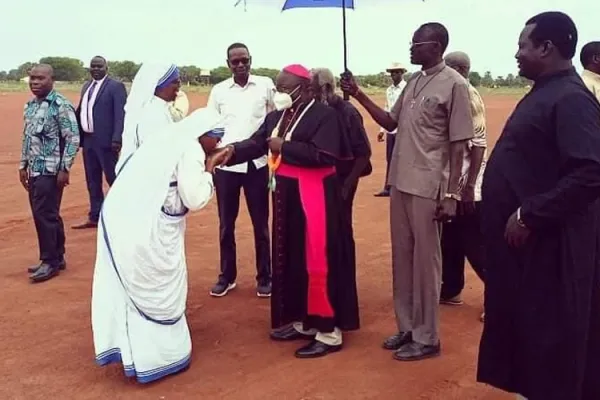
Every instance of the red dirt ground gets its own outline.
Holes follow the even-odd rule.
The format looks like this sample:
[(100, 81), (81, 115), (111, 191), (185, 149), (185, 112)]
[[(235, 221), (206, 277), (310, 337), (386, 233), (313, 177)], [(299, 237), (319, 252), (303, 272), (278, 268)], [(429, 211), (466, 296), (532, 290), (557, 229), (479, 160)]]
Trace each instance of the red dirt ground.
[[(442, 307), (443, 357), (411, 364), (394, 361), (390, 353), (381, 349), (381, 341), (394, 331), (391, 284), (388, 201), (371, 196), (382, 187), (384, 171), (384, 144), (375, 142), (377, 128), (371, 119), (366, 120), (374, 151), (374, 174), (361, 182), (355, 208), (355, 220), (362, 327), (360, 331), (345, 335), (345, 350), (319, 360), (297, 360), (292, 356), (297, 344), (278, 344), (268, 341), (269, 301), (256, 298), (254, 291), (254, 259), (251, 226), (245, 208), (240, 214), (237, 232), (239, 271), (238, 289), (223, 299), (212, 299), (207, 293), (217, 277), (218, 262), (216, 202), (191, 216), (188, 225), (187, 247), (189, 271), (188, 319), (193, 337), (193, 359), (191, 368), (183, 374), (146, 386), (125, 378), (119, 365), (102, 368), (96, 366), (90, 324), (90, 299), (96, 240), (96, 231), (72, 231), (70, 226), (84, 219), (88, 210), (88, 199), (83, 173), (82, 160), (79, 154), (63, 201), (62, 214), (66, 224), (68, 269), (57, 278), (39, 285), (30, 285), (25, 268), (38, 261), (37, 245), (26, 194), (18, 182), (17, 167), (21, 141), (23, 104), (29, 97), (27, 93), (0, 94), (0, 177), (6, 185), (0, 194), (0, 225), (2, 266), (0, 270), (0, 399), (191, 399), (274, 399), (307, 400), (344, 399), (443, 400), (508, 399), (512, 397), (475, 382), (476, 358), (482, 325), (478, 320), (482, 307), (482, 286), (469, 268), (463, 307)], [(515, 102), (511, 97), (487, 97), (490, 144), (494, 143)], [(191, 94), (192, 106), (204, 106), (205, 97)], [(68, 94), (74, 101), (77, 94)]]

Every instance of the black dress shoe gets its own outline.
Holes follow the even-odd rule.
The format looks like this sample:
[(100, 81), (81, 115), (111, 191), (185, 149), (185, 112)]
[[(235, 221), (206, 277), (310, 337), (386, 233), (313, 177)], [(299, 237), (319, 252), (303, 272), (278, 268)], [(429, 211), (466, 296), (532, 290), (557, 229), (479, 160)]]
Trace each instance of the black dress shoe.
[(342, 349), (342, 345), (331, 346), (321, 342), (314, 340), (309, 344), (299, 349), (295, 353), (296, 358), (315, 358), (322, 357), (330, 353), (336, 352)]
[(412, 342), (412, 332), (401, 332), (397, 334), (392, 336), (391, 336), (385, 340), (383, 344), (383, 348), (387, 350), (398, 350), (403, 346), (407, 344)]
[[(44, 263), (45, 262), (40, 262), (38, 265), (32, 266), (28, 268), (28, 273), (32, 274), (36, 273), (39, 269)], [(59, 270), (65, 270), (66, 268), (66, 261), (63, 259), (59, 264), (58, 266)]]
[(314, 339), (314, 335), (306, 335), (299, 332), (291, 325), (286, 326), (286, 327), (276, 330), (271, 331), (270, 338), (275, 341), (284, 341), (305, 340), (309, 340)]
[(439, 356), (441, 352), (441, 347), (439, 343), (436, 345), (426, 345), (415, 342), (412, 342), (403, 346), (393, 354), (394, 359), (401, 361), (416, 361)]
[(390, 195), (390, 191), (385, 189), (379, 192), (374, 195), (376, 197), (389, 197)]
[(32, 283), (38, 283), (46, 281), (53, 278), (59, 274), (60, 270), (58, 266), (52, 266), (46, 263), (43, 263), (36, 272), (29, 277)]

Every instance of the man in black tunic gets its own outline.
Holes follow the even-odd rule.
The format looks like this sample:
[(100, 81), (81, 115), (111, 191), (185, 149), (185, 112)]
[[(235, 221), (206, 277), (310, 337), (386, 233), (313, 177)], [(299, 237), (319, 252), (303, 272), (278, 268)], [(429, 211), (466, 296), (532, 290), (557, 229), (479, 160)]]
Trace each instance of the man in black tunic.
[(336, 170), (342, 186), (342, 234), (346, 241), (347, 251), (345, 252), (346, 268), (356, 271), (356, 249), (353, 233), (353, 205), (360, 177), (368, 176), (372, 171), (372, 166), (370, 162), (371, 152), (370, 142), (364, 127), (363, 119), (359, 111), (349, 101), (345, 101), (339, 96), (335, 94), (335, 79), (333, 74), (329, 69), (323, 68), (312, 69), (312, 89), (316, 100), (331, 107), (337, 112), (341, 129), (345, 134), (350, 150), (348, 159), (340, 159), (336, 164)]
[(274, 104), (277, 110), (268, 114), (258, 131), (249, 139), (230, 145), (213, 155), (215, 164), (235, 165), (268, 154), (269, 186), (273, 194), (272, 262), (271, 339), (278, 341), (309, 339), (310, 343), (298, 349), (295, 354), (297, 358), (311, 358), (323, 356), (342, 349), (342, 330), (354, 330), (359, 328), (358, 301), (356, 291), (355, 272), (344, 262), (346, 255), (346, 240), (340, 240), (343, 230), (341, 186), (335, 167), (339, 160), (349, 157), (349, 147), (334, 109), (315, 101), (311, 91), (309, 70), (299, 65), (292, 65), (283, 69), (277, 79), (277, 92), (274, 97)]
[(509, 119), (488, 163), (483, 181), (482, 227), (489, 261), (486, 272), (485, 304), (486, 316), (479, 354), (478, 380), (532, 400), (600, 400), (600, 107), (573, 68), (571, 61), (576, 51), (577, 31), (573, 21), (561, 12), (546, 12), (531, 18), (522, 31), (516, 56), (522, 76), (534, 81), (533, 88), (519, 103)]

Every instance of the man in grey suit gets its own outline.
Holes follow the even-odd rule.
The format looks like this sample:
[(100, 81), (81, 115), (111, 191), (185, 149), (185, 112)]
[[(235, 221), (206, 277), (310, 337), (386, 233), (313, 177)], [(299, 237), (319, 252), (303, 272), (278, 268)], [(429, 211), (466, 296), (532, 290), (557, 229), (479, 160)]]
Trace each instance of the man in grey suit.
[(121, 141), (124, 122), (124, 110), (127, 94), (124, 84), (107, 76), (108, 68), (106, 59), (100, 56), (96, 56), (91, 61), (89, 70), (92, 79), (84, 84), (81, 93), (81, 97), (76, 112), (81, 134), (81, 142), (86, 179), (90, 200), (90, 209), (87, 220), (81, 224), (73, 226), (74, 229), (96, 228), (104, 197), (102, 181), (103, 174), (108, 184), (112, 185), (116, 177), (115, 168), (121, 146)]

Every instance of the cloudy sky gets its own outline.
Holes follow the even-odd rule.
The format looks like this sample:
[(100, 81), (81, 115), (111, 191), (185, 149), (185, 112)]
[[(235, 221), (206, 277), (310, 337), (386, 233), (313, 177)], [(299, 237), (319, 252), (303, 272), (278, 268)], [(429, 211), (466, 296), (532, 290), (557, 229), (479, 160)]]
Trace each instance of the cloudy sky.
[[(52, 0), (29, 0), (23, 3), (13, 1), (2, 7), (4, 17), (0, 32), (5, 47), (0, 62), (0, 70), (8, 70), (26, 61), (35, 61), (46, 55), (62, 55), (80, 58), (86, 62), (94, 55), (101, 54), (111, 60), (171, 59), (179, 65), (192, 64), (208, 69), (223, 65), (227, 45), (240, 40), (248, 45), (253, 54), (253, 66), (279, 68), (288, 63), (303, 63), (310, 67), (327, 67), (337, 72), (342, 70), (341, 9), (298, 9), (281, 12), (282, 0), (247, 0), (247, 10), (232, 7), (236, 0)], [(408, 44), (415, 29), (423, 22), (438, 21), (446, 25), (450, 33), (450, 50), (461, 50), (470, 53), (474, 70), (483, 72), (490, 69), (494, 75), (510, 73), (516, 70), (514, 59), (518, 34), (528, 18), (541, 11), (558, 10), (568, 13), (575, 21), (579, 29), (580, 45), (592, 40), (600, 40), (600, 1), (593, 0), (386, 0), (356, 0), (356, 10), (348, 11), (349, 68), (357, 74), (378, 72), (394, 61), (408, 63)]]

